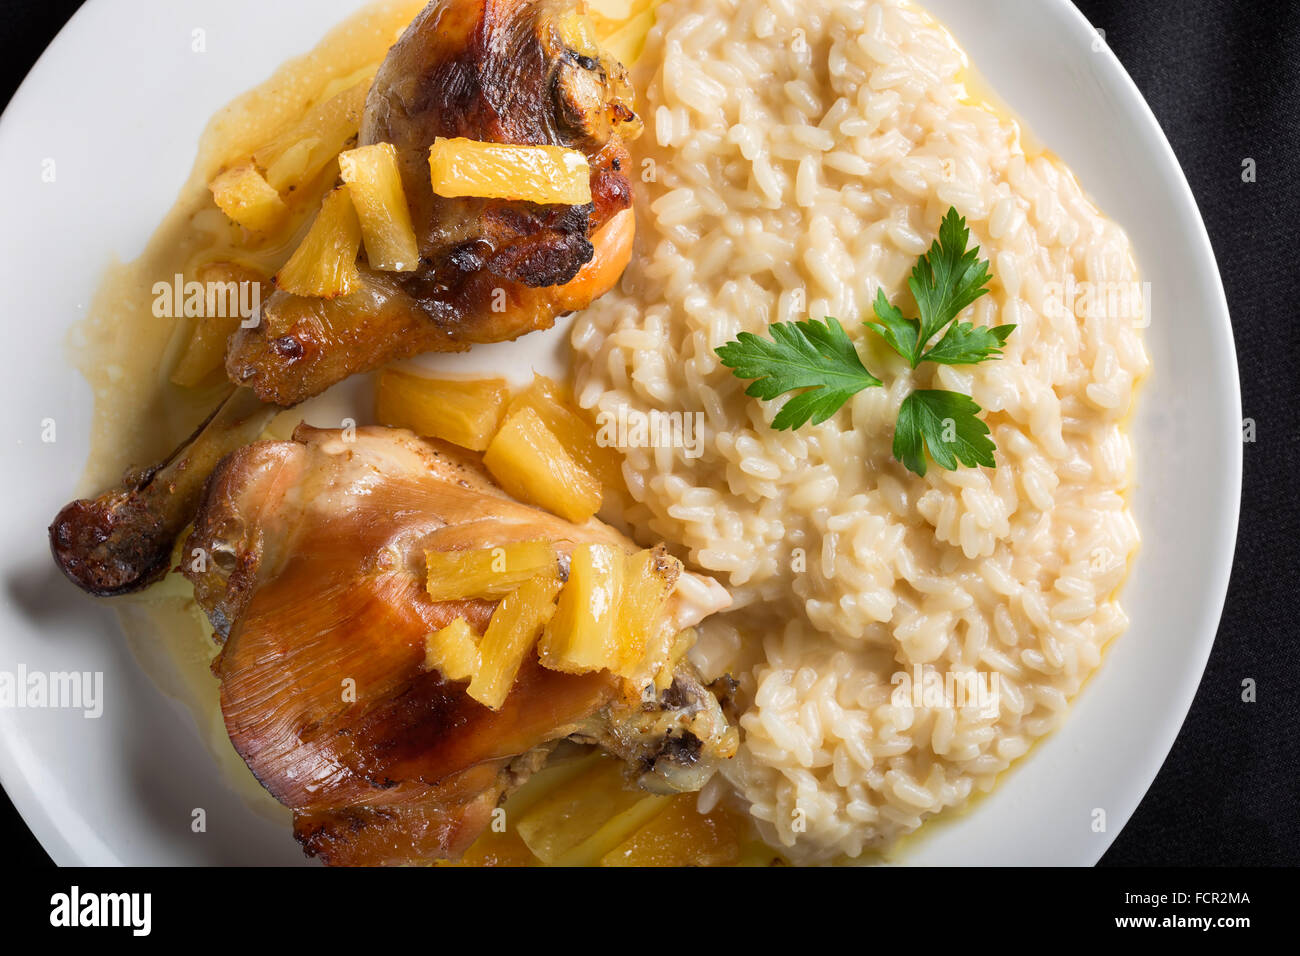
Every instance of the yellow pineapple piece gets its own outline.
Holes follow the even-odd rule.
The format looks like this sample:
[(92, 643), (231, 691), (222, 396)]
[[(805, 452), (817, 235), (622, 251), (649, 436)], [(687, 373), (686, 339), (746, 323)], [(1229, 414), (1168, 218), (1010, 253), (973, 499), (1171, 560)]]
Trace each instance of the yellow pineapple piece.
[(209, 186), (217, 206), (229, 217), (241, 226), (255, 232), (264, 232), (276, 227), (288, 209), (277, 190), (269, 183), (252, 163), (243, 163), (225, 171), (216, 177)]
[(328, 194), (308, 234), (295, 253), (275, 277), (276, 286), (293, 295), (329, 299), (346, 295), (360, 283), (360, 274), (356, 263), (361, 241), (360, 224), (346, 189), (338, 188)]
[(223, 366), (229, 338), (239, 326), (241, 320), (237, 317), (223, 318), (203, 316), (197, 319), (190, 341), (170, 377), (173, 384), (188, 388), (193, 388), (203, 384), (219, 369)]
[(349, 191), (360, 221), (368, 262), (372, 269), (393, 272), (411, 272), (417, 268), (419, 261), (418, 245), (398, 166), (396, 149), (391, 143), (378, 143), (344, 152), (339, 157), (340, 174)]
[(587, 0), (588, 16), (597, 28), (597, 33), (602, 26), (610, 25), (617, 26), (633, 15), (633, 10), (636, 0)]
[(682, 569), (681, 564), (660, 548), (627, 555), (624, 587), (618, 601), (617, 638), (621, 655), (614, 672), (628, 679), (638, 679), (658, 671), (668, 654), (671, 635), (665, 633), (668, 626), (667, 605)]
[(587, 0), (588, 15), (598, 27), (605, 24), (621, 25), (648, 10), (654, 10), (665, 0)]
[(578, 754), (552, 756), (543, 768), (529, 777), (519, 788), (511, 793), (503, 806), (506, 811), (508, 825), (513, 826), (525, 818), (529, 811), (555, 791), (586, 773), (597, 764), (609, 763), (611, 758), (602, 752), (589, 750)]
[(584, 523), (599, 510), (602, 502), (602, 489), (598, 479), (578, 464), (532, 408), (522, 408), (510, 416), (491, 442), (484, 456), (484, 464), (506, 491), (517, 498), (537, 505), (575, 523)]
[[(229, 337), (239, 328), (243, 318), (230, 308), (225, 310), (233, 314), (224, 316), (209, 314), (205, 308), (205, 314), (198, 318), (190, 340), (171, 375), (172, 382), (183, 387), (196, 387), (205, 383), (219, 370), (223, 369)], [(239, 301), (239, 284), (256, 282), (261, 301), (265, 301), (272, 289), (265, 275), (254, 269), (233, 262), (209, 262), (195, 269), (195, 280), (205, 285), (218, 284), (235, 288), (233, 296), (227, 291), (226, 301)]]
[(447, 681), (469, 681), (475, 676), (479, 668), (480, 653), (477, 635), (464, 617), (460, 617), (444, 628), (426, 636), (425, 670), (438, 670)]
[(590, 867), (599, 865), (599, 861), (630, 834), (649, 823), (665, 810), (670, 797), (638, 791), (640, 799), (630, 807), (614, 816), (588, 838), (566, 853), (557, 861), (556, 866)]
[(449, 198), (472, 197), (526, 201), (541, 204), (583, 205), (591, 202), (590, 171), (586, 156), (579, 151), (562, 147), (488, 143), (462, 138), (449, 139), (440, 137), (435, 140), (430, 152), (431, 181), (435, 194)]
[(464, 854), (459, 861), (441, 863), (440, 865), (456, 867), (532, 867), (537, 865), (538, 861), (514, 828), (509, 828), (499, 833), (491, 829), (481, 835)]
[(740, 862), (742, 849), (739, 829), (734, 818), (728, 812), (716, 810), (708, 814), (700, 814), (696, 809), (696, 795), (683, 794), (672, 798), (667, 808), (600, 859), (600, 866), (671, 867), (730, 866)]
[(553, 577), (558, 575), (558, 556), (554, 545), (545, 541), (526, 541), (485, 549), (454, 551), (426, 551), (427, 589), (430, 597), (438, 602), (501, 597), (509, 594), (534, 577)]
[(518, 671), (526, 655), (531, 652), (540, 633), (555, 611), (555, 599), (561, 586), (557, 570), (547, 574), (539, 574), (505, 597), (497, 608), (479, 645), (480, 665), (468, 688), (467, 695), (494, 710), (499, 710), (511, 691)]
[(523, 841), (537, 858), (547, 865), (570, 866), (591, 866), (668, 807), (670, 798), (650, 795), (643, 791), (630, 788), (625, 779), (621, 762), (610, 758), (601, 758), (589, 768), (564, 784), (553, 789), (539, 800), (518, 820), (517, 829)]
[(437, 380), (386, 369), (380, 376), (377, 389), (378, 419), (384, 425), (407, 428), (421, 435), (443, 439), (475, 451), (485, 451), (499, 427), (509, 395), (509, 385), (503, 380), (455, 381)]
[(616, 625), (620, 615), (619, 602), (622, 595), (625, 572), (625, 554), (619, 547), (602, 544), (584, 544), (574, 549), (570, 556), (569, 578), (560, 596), (558, 610), (547, 626), (539, 645), (539, 652), (543, 665), (553, 670), (579, 674), (602, 670), (617, 670), (622, 666), (623, 654)]
[(597, 478), (604, 488), (623, 488), (621, 456), (614, 448), (600, 446), (595, 429), (572, 400), (564, 387), (546, 376), (536, 375), (532, 384), (512, 401), (507, 411), (508, 416), (525, 407), (533, 409), (577, 464)]
[[(608, 759), (599, 754), (588, 754), (578, 757), (552, 758), (545, 767), (533, 774), (517, 789), (510, 794), (502, 806), (504, 817), (500, 822), (495, 817), (492, 827), (478, 838), (459, 862), (439, 864), (446, 866), (537, 866), (541, 863), (528, 848), (518, 832), (517, 821), (524, 819), (529, 811), (549, 794), (586, 771), (597, 762)], [(497, 829), (504, 822), (504, 831)]]
[(642, 0), (631, 4), (626, 18), (621, 23), (611, 20), (596, 22), (601, 45), (605, 52), (629, 68), (639, 60), (644, 49), (647, 38), (657, 19), (656, 9), (664, 0)]
[(358, 133), (374, 70), (369, 69), (347, 89), (318, 103), (300, 121), (254, 153), (253, 158), (257, 165), (266, 170), (266, 179), (276, 192), (283, 193), (305, 186), (325, 169)]

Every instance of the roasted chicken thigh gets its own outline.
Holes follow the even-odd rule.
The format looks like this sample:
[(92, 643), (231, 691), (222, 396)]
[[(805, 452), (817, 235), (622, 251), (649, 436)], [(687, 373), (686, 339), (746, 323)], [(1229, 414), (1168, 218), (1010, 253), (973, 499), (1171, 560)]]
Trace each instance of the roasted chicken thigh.
[[(574, 0), (436, 0), (413, 22), (380, 67), (367, 101), (360, 137), (361, 144), (393, 144), (419, 245), (420, 261), (414, 273), (382, 273), (363, 267), (361, 288), (339, 300), (308, 299), (277, 292), (266, 305), (259, 326), (236, 333), (226, 360), (231, 381), (251, 387), (263, 400), (285, 406), (302, 402), (350, 374), (426, 351), (462, 351), (477, 343), (504, 341), (552, 325), (557, 315), (581, 308), (610, 288), (625, 268), (631, 252), (631, 196), (625, 140), (640, 130), (624, 68), (597, 47)], [(528, 202), (435, 195), (430, 179), (429, 150), (438, 137), (527, 146), (558, 146), (580, 151), (588, 159), (592, 203), (583, 206), (539, 205)]]
[[(264, 304), (258, 325), (233, 334), (225, 361), (232, 395), (206, 426), (161, 465), (129, 474), (122, 486), (63, 508), (49, 529), (55, 561), (74, 583), (92, 595), (113, 596), (139, 591), (164, 575), (173, 544), (188, 522), (211, 465), (255, 436), (278, 406), (294, 406), (356, 373), (426, 351), (465, 351), (475, 343), (506, 341), (551, 326), (558, 316), (584, 307), (616, 283), (631, 257), (634, 228), (625, 141), (640, 132), (624, 67), (596, 46), (578, 0), (433, 0), (391, 49), (370, 90), (359, 136), (363, 144), (393, 145), (421, 256), (415, 272), (391, 273), (370, 268), (362, 255), (359, 287), (337, 299), (299, 297), (279, 290)], [(519, 201), (443, 197), (433, 193), (428, 151), (437, 137), (459, 137), (501, 144), (557, 146), (580, 151), (589, 162), (591, 202), (582, 206), (540, 205)]]
[[(548, 670), (529, 653), (499, 711), (468, 697), (465, 683), (450, 681), (425, 665), (425, 637), (461, 617), (482, 630), (495, 611), (494, 600), (434, 601), (426, 590), (424, 553), (543, 540), (554, 543), (563, 563), (574, 546), (597, 542), (635, 550), (621, 535), (594, 519), (581, 527), (519, 503), (497, 488), (474, 458), (447, 445), (391, 429), (359, 429), (355, 434), (300, 427), (292, 442), (258, 442), (236, 452), (215, 469), (185, 551), (204, 558), (185, 571), (223, 646), (214, 664), (226, 726), (238, 752), (271, 795), (294, 810), (296, 835), (308, 852), (331, 864), (395, 864), (457, 856), (478, 836), (501, 799), (566, 738), (598, 744), (629, 761), (630, 777), (654, 792), (698, 789), (736, 743), (715, 697), (681, 663), (661, 694), (603, 671), (578, 675)], [(724, 591), (711, 580), (684, 573), (667, 606), (668, 627), (683, 629), (730, 602)]]

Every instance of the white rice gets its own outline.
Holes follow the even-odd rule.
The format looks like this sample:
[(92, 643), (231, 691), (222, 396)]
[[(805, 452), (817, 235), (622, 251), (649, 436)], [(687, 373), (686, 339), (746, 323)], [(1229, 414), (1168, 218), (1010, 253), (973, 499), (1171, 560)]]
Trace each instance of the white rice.
[[(1140, 538), (1127, 503), (1133, 455), (1124, 424), (1147, 363), (1138, 316), (1052, 308), (1057, 283), (1129, 284), (1138, 279), (1124, 231), (1097, 211), (1059, 160), (1025, 153), (1014, 121), (970, 100), (963, 83), (965, 58), (948, 34), (915, 5), (897, 0), (667, 0), (646, 51), (644, 182), (639, 200), (639, 255), (620, 288), (580, 315), (574, 332), (579, 400), (592, 410), (703, 413), (703, 453), (695, 458), (683, 448), (627, 448), (624, 473), (635, 500), (628, 519), (645, 540), (662, 539), (731, 587), (738, 609), (705, 624), (695, 656), (708, 677), (730, 672), (741, 681), (743, 746), (725, 778), (769, 842), (799, 863), (832, 860), (878, 848), (982, 790), (1055, 726), (1128, 620), (1115, 596)], [(1003, 359), (976, 367), (909, 370), (862, 328), (878, 288), (909, 309), (905, 278), (951, 204), (965, 217), (995, 276), (991, 292), (965, 314), (978, 325), (1017, 324)], [(713, 351), (743, 330), (763, 334), (770, 322), (838, 316), (887, 387), (863, 391), (825, 425), (778, 433), (768, 425), (782, 403), (751, 400)], [(917, 386), (968, 392), (982, 406), (998, 447), (997, 468), (913, 475), (890, 457), (898, 405)], [(924, 673), (985, 679), (999, 694), (988, 712), (947, 699), (898, 699), (896, 680)]]

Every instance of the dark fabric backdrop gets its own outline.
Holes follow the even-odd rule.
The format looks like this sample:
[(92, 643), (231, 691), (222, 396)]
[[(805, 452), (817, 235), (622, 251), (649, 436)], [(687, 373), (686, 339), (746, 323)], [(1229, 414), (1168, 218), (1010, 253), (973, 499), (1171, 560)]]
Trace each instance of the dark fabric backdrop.
[[(1103, 860), (1106, 865), (1300, 864), (1300, 614), (1296, 570), (1299, 565), (1300, 421), (1295, 395), (1300, 383), (1300, 82), (1300, 0), (1075, 0), (1132, 74), (1168, 135), (1194, 190), (1214, 245), (1230, 304), (1239, 358), (1245, 416), (1256, 420), (1257, 440), (1245, 448), (1245, 482), (1236, 563), (1220, 633), (1194, 705), (1165, 765), (1136, 813)], [(2, 93), (5, 103), (36, 58), (80, 3), (76, 0), (5, 0), (0, 7), (0, 63), (5, 73)], [(0, 843), (7, 848), (6, 863), (48, 865), (48, 860), (5, 798), (0, 806)], [(1246, 677), (1258, 683), (1257, 703), (1242, 703), (1239, 688)], [(1257, 162), (1257, 182), (1242, 183), (1242, 161), (1250, 157)]]

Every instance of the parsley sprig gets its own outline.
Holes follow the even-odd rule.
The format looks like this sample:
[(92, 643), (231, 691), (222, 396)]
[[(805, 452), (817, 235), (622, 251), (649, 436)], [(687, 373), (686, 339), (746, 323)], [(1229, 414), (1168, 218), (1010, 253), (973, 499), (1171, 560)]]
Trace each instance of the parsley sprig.
[(866, 388), (883, 385), (864, 366), (856, 349), (838, 320), (829, 317), (824, 324), (813, 321), (775, 324), (771, 326), (771, 342), (749, 332), (741, 332), (737, 340), (716, 349), (724, 365), (733, 369), (738, 378), (754, 380), (745, 393), (768, 401), (793, 390), (806, 389), (784, 405), (771, 426), (778, 430), (795, 429), (811, 421), (816, 425), (825, 422), (851, 397)]
[[(973, 365), (999, 357), (1014, 325), (986, 328), (956, 321), (960, 313), (988, 292), (989, 262), (979, 259), (979, 246), (968, 249), (970, 235), (965, 220), (951, 207), (929, 252), (920, 257), (908, 281), (919, 315), (908, 319), (880, 290), (874, 304), (875, 320), (864, 322), (914, 369), (925, 362), (950, 365)], [(771, 325), (771, 340), (746, 332), (716, 350), (723, 364), (741, 379), (752, 380), (746, 394), (766, 401), (797, 391), (776, 416), (771, 427), (782, 431), (825, 422), (859, 391), (884, 384), (868, 370), (838, 319), (828, 317), (823, 323), (812, 320)], [(924, 477), (928, 469), (927, 456), (943, 469), (954, 470), (960, 465), (995, 467), (995, 446), (987, 426), (978, 416), (982, 408), (968, 396), (944, 390), (916, 390), (903, 401), (896, 423), (892, 455), (911, 471)]]

